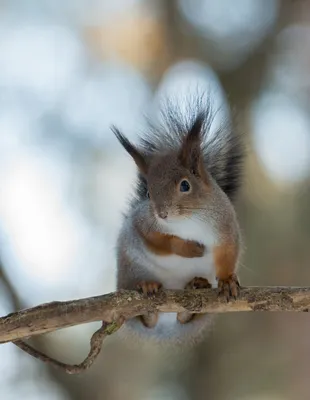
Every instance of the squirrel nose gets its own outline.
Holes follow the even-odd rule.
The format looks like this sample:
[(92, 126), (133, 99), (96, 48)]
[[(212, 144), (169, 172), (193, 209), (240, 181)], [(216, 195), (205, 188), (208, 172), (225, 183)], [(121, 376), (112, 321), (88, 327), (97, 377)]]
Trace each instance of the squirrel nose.
[(166, 219), (168, 215), (168, 212), (163, 210), (159, 211), (158, 212), (158, 216), (163, 219)]

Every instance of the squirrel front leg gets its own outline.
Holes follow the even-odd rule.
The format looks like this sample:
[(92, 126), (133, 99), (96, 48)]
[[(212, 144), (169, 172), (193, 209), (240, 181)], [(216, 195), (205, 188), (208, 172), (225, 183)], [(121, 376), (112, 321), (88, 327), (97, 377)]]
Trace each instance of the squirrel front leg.
[(238, 259), (239, 247), (237, 243), (229, 242), (225, 242), (222, 244), (214, 247), (213, 251), (213, 255), (216, 272), (216, 277), (218, 281), (218, 289), (219, 295), (222, 295), (229, 301), (230, 296), (237, 298), (239, 294), (239, 290), (240, 286), (238, 278), (236, 274), (237, 260)]
[[(165, 242), (169, 244), (169, 250), (178, 255), (182, 257), (189, 258), (202, 257), (205, 250), (205, 246), (197, 242), (193, 241), (186, 241), (182, 239), (175, 236), (165, 235), (165, 237), (170, 238)], [(137, 289), (142, 292), (146, 295), (151, 295), (156, 293), (163, 287), (160, 283), (152, 281), (142, 281), (137, 285)], [(140, 316), (141, 320), (144, 325), (149, 328), (152, 328), (156, 326), (158, 319), (158, 312), (153, 312)], [(211, 287), (210, 283), (206, 279), (200, 278), (196, 278), (189, 282), (186, 288), (195, 289), (202, 288)], [(188, 322), (192, 319), (193, 315), (186, 312), (182, 313), (178, 313), (177, 318), (179, 322), (184, 323)]]
[[(216, 246), (213, 250), (213, 255), (216, 272), (216, 277), (218, 281), (218, 292), (220, 296), (224, 296), (228, 302), (231, 295), (236, 299), (239, 294), (239, 290), (240, 286), (238, 278), (236, 274), (236, 270), (239, 248), (237, 243), (232, 243), (224, 242), (223, 244)], [(206, 278), (194, 277), (185, 287), (185, 289), (205, 289), (213, 287)], [(202, 315), (203, 314), (192, 314), (186, 311), (177, 314), (177, 318), (180, 323), (185, 324)]]
[(145, 244), (150, 251), (156, 254), (161, 255), (169, 255), (174, 254), (185, 258), (189, 258), (202, 257), (204, 253), (205, 249), (204, 245), (195, 241), (189, 240), (185, 240), (177, 236), (168, 234), (163, 234), (159, 232), (154, 231), (150, 231), (146, 233), (139, 232), (143, 239)]

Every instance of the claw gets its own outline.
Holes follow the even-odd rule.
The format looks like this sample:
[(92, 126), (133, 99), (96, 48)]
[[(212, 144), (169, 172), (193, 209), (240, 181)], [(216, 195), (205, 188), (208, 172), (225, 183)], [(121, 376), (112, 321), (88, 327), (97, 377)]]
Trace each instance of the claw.
[(218, 280), (218, 294), (219, 296), (223, 296), (226, 300), (228, 303), (231, 297), (235, 299), (236, 300), (239, 295), (240, 285), (238, 279), (238, 277), (234, 274), (229, 277), (229, 278), (225, 280), (221, 279)]
[(142, 293), (146, 296), (148, 297), (152, 297), (160, 290), (162, 286), (161, 283), (160, 283), (152, 281), (145, 282), (147, 281), (141, 281), (136, 286), (138, 291)]
[(185, 289), (202, 289), (211, 288), (212, 286), (207, 279), (199, 277), (194, 277), (185, 287)]

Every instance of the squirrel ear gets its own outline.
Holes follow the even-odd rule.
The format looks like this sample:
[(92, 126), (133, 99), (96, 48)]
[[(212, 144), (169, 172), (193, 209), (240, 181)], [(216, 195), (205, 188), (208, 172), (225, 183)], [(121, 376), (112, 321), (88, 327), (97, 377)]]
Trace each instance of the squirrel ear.
[(182, 145), (179, 155), (179, 159), (184, 166), (195, 173), (198, 173), (199, 169), (199, 165), (201, 160), (201, 149), (200, 147), (202, 139), (202, 129), (204, 122), (204, 118), (203, 114), (198, 114), (198, 115), (192, 125), (184, 139)]
[(141, 153), (139, 151), (119, 130), (119, 129), (114, 126), (111, 127), (111, 128), (116, 137), (125, 149), (131, 156), (134, 160), (137, 166), (142, 174), (145, 175), (147, 174), (147, 164), (144, 155)]

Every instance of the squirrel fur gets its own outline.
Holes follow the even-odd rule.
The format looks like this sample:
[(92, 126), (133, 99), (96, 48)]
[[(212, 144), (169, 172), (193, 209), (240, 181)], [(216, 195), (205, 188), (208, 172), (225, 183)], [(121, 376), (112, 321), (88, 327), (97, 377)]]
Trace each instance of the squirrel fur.
[[(162, 288), (173, 289), (218, 287), (219, 293), (227, 298), (238, 295), (239, 282), (236, 273), (240, 256), (241, 244), (240, 230), (233, 204), (234, 199), (240, 185), (244, 153), (241, 137), (232, 130), (230, 124), (224, 123), (215, 132), (211, 132), (212, 124), (215, 115), (212, 111), (210, 98), (206, 103), (200, 98), (190, 105), (185, 116), (177, 106), (168, 105), (163, 113), (164, 123), (157, 127), (152, 125), (147, 133), (140, 138), (138, 144), (133, 144), (116, 127), (112, 128), (117, 138), (136, 163), (138, 170), (137, 185), (127, 213), (124, 217), (117, 244), (117, 289), (139, 289), (146, 295), (151, 295)], [(178, 313), (165, 313), (146, 315), (127, 321), (121, 331), (122, 335), (176, 343), (197, 342), (212, 322), (212, 316), (205, 314), (192, 315), (186, 312)]]

